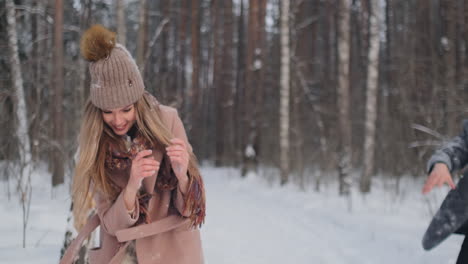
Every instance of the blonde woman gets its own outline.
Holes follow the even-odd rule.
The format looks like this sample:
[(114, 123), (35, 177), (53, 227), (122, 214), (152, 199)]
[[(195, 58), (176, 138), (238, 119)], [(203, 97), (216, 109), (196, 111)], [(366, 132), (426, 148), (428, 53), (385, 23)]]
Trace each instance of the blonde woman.
[(145, 90), (139, 70), (128, 51), (121, 45), (115, 43), (115, 34), (97, 24), (86, 31), (81, 40), (81, 53), (90, 63), (89, 67), (91, 78), (90, 100), (86, 103), (79, 139), (79, 156), (73, 181), (73, 211), (76, 229), (80, 230), (86, 222), (90, 213), (94, 208), (99, 217), (101, 227), (100, 238), (100, 248), (94, 249), (89, 253), (89, 263), (137, 263), (192, 264), (203, 263), (203, 258), (199, 230), (205, 216), (205, 196), (203, 182), (182, 123), (175, 109), (161, 104)]

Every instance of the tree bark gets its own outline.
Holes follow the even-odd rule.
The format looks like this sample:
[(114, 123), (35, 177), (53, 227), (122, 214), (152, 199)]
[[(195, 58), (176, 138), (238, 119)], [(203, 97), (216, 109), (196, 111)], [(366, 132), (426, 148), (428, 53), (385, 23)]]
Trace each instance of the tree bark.
[[(200, 100), (200, 42), (200, 4), (199, 0), (193, 0), (191, 8), (191, 60), (192, 64), (191, 85), (190, 89), (189, 96), (191, 102), (190, 121), (190, 125), (192, 132), (192, 136), (197, 139), (196, 143), (200, 146), (200, 126), (195, 126), (196, 123), (199, 123), (200, 119), (199, 118), (201, 113)], [(194, 145), (194, 149), (198, 149), (198, 145)]]
[(26, 246), (26, 230), (29, 217), (29, 208), (32, 188), (31, 185), (31, 177), (32, 167), (30, 137), (29, 139), (27, 108), (25, 100), (25, 94), (21, 66), (21, 62), (19, 58), (18, 40), (16, 19), (15, 12), (15, 5), (12, 0), (6, 0), (5, 4), (6, 8), (6, 14), (8, 41), (9, 57), (9, 62), (11, 66), (11, 80), (15, 95), (15, 111), (18, 124), (16, 130), (16, 134), (18, 139), (19, 164), (18, 183), (17, 187), (19, 191), (20, 201), (22, 206), (23, 218), (23, 248)]
[[(144, 59), (146, 52), (147, 46), (148, 24), (148, 4), (147, 0), (142, 0), (140, 1), (139, 16), (138, 38), (137, 41), (137, 64), (140, 69), (144, 68), (144, 63), (145, 63)], [(141, 72), (142, 76), (143, 80), (144, 78), (144, 72)]]
[(223, 113), (222, 100), (221, 96), (223, 87), (221, 87), (222, 74), (223, 70), (220, 66), (222, 62), (222, 55), (221, 50), (223, 49), (222, 44), (223, 46), (221, 35), (221, 18), (220, 14), (221, 10), (221, 1), (217, 0), (211, 0), (211, 11), (213, 42), (213, 47), (212, 51), (213, 55), (213, 62), (212, 73), (213, 73), (212, 90), (214, 99), (213, 102), (215, 105), (215, 131), (214, 135), (215, 143), (215, 151), (214, 160), (215, 166), (221, 166), (224, 149), (224, 131), (223, 129), (224, 121), (222, 117)]
[(338, 23), (338, 85), (337, 89), (338, 97), (339, 141), (339, 151), (338, 155), (339, 161), (338, 167), (339, 175), (339, 195), (350, 195), (351, 179), (350, 175), (351, 159), (351, 134), (350, 111), (349, 70), (350, 46), (350, 0), (339, 0)]
[(445, 83), (444, 88), (446, 92), (447, 130), (448, 134), (453, 136), (457, 134), (459, 124), (456, 120), (457, 114), (457, 110), (456, 106), (460, 104), (458, 99), (459, 95), (456, 84), (456, 72), (455, 68), (456, 64), (456, 25), (457, 17), (456, 13), (457, 1), (449, 0), (441, 0), (441, 7), (443, 30), (441, 41), (444, 63), (442, 67), (444, 75)]
[(225, 126), (223, 126), (225, 138), (223, 156), (222, 160), (224, 165), (233, 165), (235, 152), (234, 115), (234, 98), (235, 94), (234, 87), (235, 83), (234, 78), (235, 74), (234, 70), (234, 30), (233, 26), (234, 24), (233, 1), (231, 0), (224, 1), (223, 16), (224, 23), (223, 36), (224, 41), (223, 46), (223, 51), (222, 66), (223, 70), (222, 75), (222, 101), (223, 115), (222, 117), (225, 121)]
[(290, 108), (289, 110), (290, 94), (290, 59), (289, 36), (289, 0), (283, 0), (281, 3), (281, 22), (280, 27), (281, 49), (281, 62), (280, 85), (280, 105), (279, 109), (280, 139), (280, 163), (281, 185), (283, 185), (287, 183), (289, 179), (289, 152), (290, 148), (289, 135), (289, 128), (290, 124), (289, 119)]
[(64, 81), (63, 77), (64, 69), (64, 63), (63, 26), (63, 0), (55, 0), (54, 39), (54, 47), (53, 62), (54, 60), (53, 69), (54, 67), (53, 76), (53, 81), (54, 92), (52, 108), (54, 128), (53, 135), (54, 144), (53, 149), (53, 156), (52, 165), (53, 169), (52, 174), (52, 185), (55, 186), (64, 182), (64, 173), (65, 157), (63, 148), (64, 144), (64, 136), (63, 107), (62, 109), (63, 101), (63, 95)]
[[(89, 94), (90, 78), (86, 61), (84, 59), (81, 55), (79, 58), (79, 65), (80, 82), (78, 90), (79, 90), (78, 102), (80, 106), (84, 106)], [(83, 9), (80, 18), (80, 25), (81, 33), (88, 29), (91, 23), (92, 11), (92, 0), (82, 0)]]
[(360, 188), (361, 192), (366, 193), (370, 191), (371, 185), (371, 177), (373, 172), (374, 164), (375, 138), (377, 110), (377, 96), (379, 76), (379, 53), (380, 43), (379, 39), (381, 15), (381, 8), (378, 0), (371, 0), (369, 23), (370, 26), (369, 37), (368, 64), (366, 100), (366, 115), (365, 126), (364, 149), (364, 165), (360, 183)]
[(246, 176), (248, 172), (257, 172), (260, 153), (260, 140), (262, 105), (263, 58), (265, 23), (266, 0), (249, 0), (248, 35), (246, 65), (246, 82), (245, 97), (246, 111), (250, 114), (243, 116), (245, 130), (243, 148), (243, 163), (241, 172), (242, 176)]
[(186, 46), (187, 38), (187, 24), (188, 18), (189, 20), (188, 12), (190, 9), (190, 4), (189, 0), (182, 0), (180, 4), (180, 10), (179, 15), (180, 27), (178, 37), (179, 54), (178, 59), (179, 59), (178, 64), (178, 68), (177, 73), (178, 71), (177, 86), (177, 101), (181, 100), (181, 105), (183, 105), (184, 112), (188, 112), (187, 106), (191, 105), (184, 100), (184, 94), (187, 90), (186, 71), (186, 67), (187, 45)]
[(235, 145), (237, 146), (235, 149), (235, 164), (241, 164), (243, 159), (243, 155), (244, 139), (243, 137), (245, 129), (245, 122), (242, 120), (246, 113), (245, 108), (245, 104), (244, 100), (245, 96), (245, 88), (246, 84), (245, 71), (246, 62), (245, 55), (245, 25), (244, 4), (244, 0), (240, 0), (240, 8), (237, 26), (237, 30), (236, 69), (234, 113), (235, 133)]
[(234, 95), (233, 88), (233, 5), (232, 0), (222, 1), (212, 1), (213, 27), (214, 41), (213, 50), (214, 55), (213, 74), (213, 89), (215, 101), (214, 102), (216, 108), (215, 112), (216, 132), (216, 145), (215, 166), (227, 166), (230, 161), (234, 160), (233, 153), (234, 147), (235, 149), (233, 127), (233, 97)]
[[(41, 109), (42, 93), (43, 89), (42, 76), (44, 74), (42, 71), (43, 66), (39, 59), (41, 55), (40, 51), (44, 49), (43, 41), (39, 41), (40, 35), (42, 32), (43, 27), (41, 24), (41, 14), (38, 12), (33, 14), (31, 18), (32, 38), (33, 43), (32, 46), (32, 52), (31, 57), (33, 61), (31, 67), (32, 85), (33, 83), (31, 101), (35, 103), (30, 104), (30, 109), (33, 108), (32, 112), (34, 113), (31, 118), (30, 123), (30, 134), (32, 142), (39, 142), (40, 126), (42, 113)], [(31, 148), (32, 158), (33, 162), (39, 161), (40, 157), (40, 144), (36, 144), (32, 143)], [(40, 10), (44, 10), (43, 4), (39, 1), (33, 1), (33, 9)]]
[(126, 24), (125, 9), (126, 7), (125, 0), (117, 0), (116, 4), (117, 22), (117, 39), (119, 43), (125, 46), (126, 44)]

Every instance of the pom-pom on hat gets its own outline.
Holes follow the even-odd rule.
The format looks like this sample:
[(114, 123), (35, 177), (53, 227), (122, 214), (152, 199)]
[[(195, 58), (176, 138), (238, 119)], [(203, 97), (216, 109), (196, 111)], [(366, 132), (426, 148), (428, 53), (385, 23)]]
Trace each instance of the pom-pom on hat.
[(144, 92), (144, 84), (139, 70), (134, 60), (131, 55), (125, 47), (116, 43), (116, 34), (112, 32), (100, 25), (94, 25), (85, 32), (82, 37), (80, 47), (83, 57), (90, 62), (89, 69), (91, 77), (90, 98), (93, 104), (98, 108), (108, 110), (127, 106), (133, 104), (141, 98)]

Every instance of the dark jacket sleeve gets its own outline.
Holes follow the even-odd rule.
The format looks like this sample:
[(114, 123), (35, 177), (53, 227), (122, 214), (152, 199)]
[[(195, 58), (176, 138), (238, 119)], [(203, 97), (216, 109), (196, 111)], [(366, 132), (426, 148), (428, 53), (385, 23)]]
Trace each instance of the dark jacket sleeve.
[(462, 169), (468, 162), (468, 120), (463, 120), (463, 129), (462, 133), (458, 136), (445, 143), (440, 149), (436, 150), (427, 163), (427, 173), (430, 173), (433, 167), (437, 163), (442, 163), (446, 164), (448, 168), (451, 173), (458, 170)]

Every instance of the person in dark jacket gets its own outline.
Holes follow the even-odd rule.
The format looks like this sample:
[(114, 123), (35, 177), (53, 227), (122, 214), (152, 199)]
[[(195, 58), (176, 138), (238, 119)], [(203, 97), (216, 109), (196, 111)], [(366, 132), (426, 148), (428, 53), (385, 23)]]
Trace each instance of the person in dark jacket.
[[(463, 129), (461, 134), (444, 144), (440, 149), (436, 150), (427, 163), (427, 172), (429, 175), (422, 190), (423, 194), (427, 194), (435, 187), (440, 187), (445, 184), (449, 185), (452, 189), (456, 188), (452, 178), (452, 173), (453, 173), (462, 169), (468, 164), (468, 119), (463, 122)], [(457, 260), (456, 264), (468, 263), (468, 239), (466, 235)], [(458, 230), (453, 230), (453, 232), (467, 234), (466, 221), (462, 228)], [(468, 208), (468, 203), (466, 205)]]

